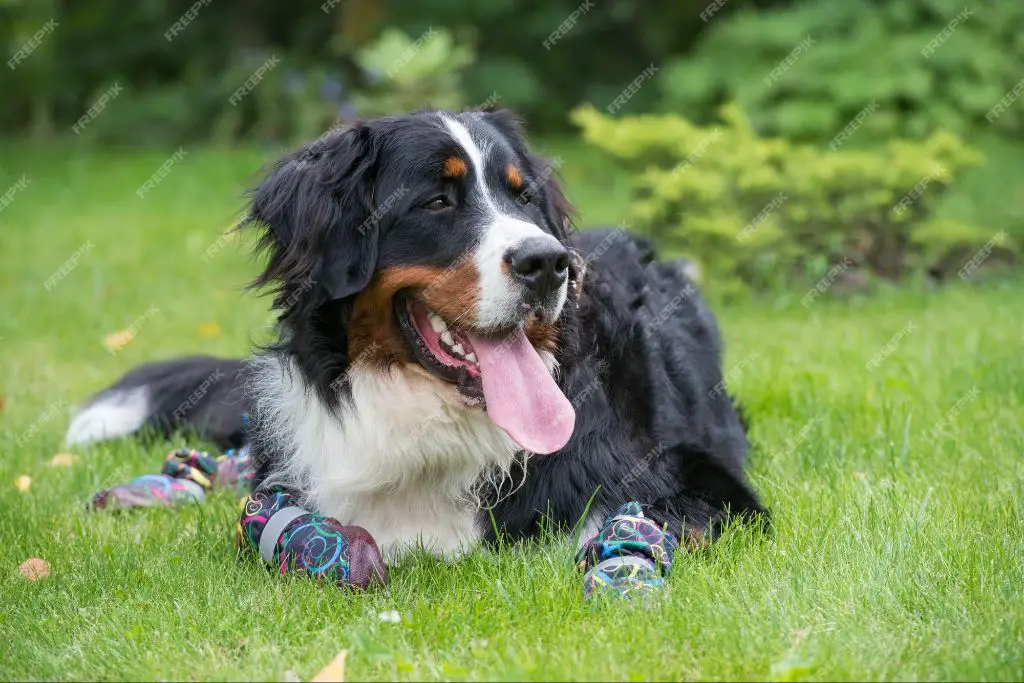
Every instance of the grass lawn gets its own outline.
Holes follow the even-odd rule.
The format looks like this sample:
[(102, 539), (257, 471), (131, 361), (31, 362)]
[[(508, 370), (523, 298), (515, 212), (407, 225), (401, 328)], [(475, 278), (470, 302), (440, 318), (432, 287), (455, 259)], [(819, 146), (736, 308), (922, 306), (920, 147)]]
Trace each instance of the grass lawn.
[[(267, 301), (239, 292), (256, 267), (231, 243), (210, 249), (241, 208), (239, 192), (267, 152), (192, 150), (141, 200), (135, 192), (168, 157), (169, 151), (70, 155), (64, 149), (0, 148), (0, 195), (24, 176), (29, 179), (0, 216), (0, 679), (306, 679), (347, 648), (349, 679), (944, 679), (1021, 680), (1024, 670), (1024, 283), (884, 293), (872, 299), (842, 302), (823, 297), (809, 307), (747, 302), (717, 308), (728, 344), (726, 367), (731, 386), (753, 419), (751, 478), (775, 514), (774, 534), (733, 529), (708, 553), (680, 558), (666, 590), (648, 605), (582, 602), (568, 542), (554, 539), (524, 551), (479, 552), (451, 567), (423, 557), (393, 569), (388, 590), (360, 595), (270, 574), (255, 561), (237, 561), (232, 547), (238, 500), (223, 492), (200, 508), (89, 515), (81, 507), (92, 492), (155, 470), (167, 447), (123, 440), (84, 451), (71, 467), (51, 467), (73, 404), (139, 362), (190, 352), (239, 355), (267, 336)], [(622, 218), (623, 183), (577, 150), (563, 171), (588, 224)], [(48, 561), (50, 577), (29, 583), (16, 568), (30, 556)], [(116, 354), (104, 348), (104, 337), (136, 323), (136, 337)], [(62, 279), (45, 284), (70, 258), (78, 261)], [(400, 624), (379, 619), (391, 609), (403, 615)], [(14, 485), (20, 475), (32, 477), (27, 492)], [(880, 351), (885, 357), (872, 370), (865, 367)]]

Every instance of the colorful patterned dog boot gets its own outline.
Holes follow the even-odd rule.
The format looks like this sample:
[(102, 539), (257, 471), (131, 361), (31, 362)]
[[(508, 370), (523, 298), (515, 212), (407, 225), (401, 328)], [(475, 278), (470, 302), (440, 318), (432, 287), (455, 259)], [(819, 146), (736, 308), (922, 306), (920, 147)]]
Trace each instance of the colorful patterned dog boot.
[(161, 470), (163, 474), (176, 478), (190, 480), (200, 485), (206, 490), (238, 486), (248, 486), (252, 479), (254, 470), (249, 459), (248, 445), (240, 449), (230, 449), (222, 456), (211, 456), (208, 452), (191, 449), (181, 449), (171, 452), (165, 459)]
[(647, 593), (661, 586), (671, 570), (674, 553), (678, 547), (678, 541), (674, 535), (644, 516), (639, 502), (629, 502), (607, 518), (601, 531), (583, 545), (577, 553), (576, 558), (578, 569), (585, 572), (582, 591), (586, 599), (597, 593), (613, 593), (627, 597)]
[(178, 449), (167, 455), (161, 468), (161, 474), (141, 476), (129, 483), (104, 490), (92, 497), (93, 509), (125, 509), (138, 507), (175, 506), (187, 503), (203, 503), (206, 492), (216, 487), (248, 486), (253, 476), (253, 470), (248, 457), (248, 450), (244, 448), (218, 457), (211, 456), (206, 452), (193, 449)]
[(139, 476), (128, 484), (116, 486), (99, 492), (92, 498), (91, 505), (92, 509), (122, 509), (142, 507), (165, 506), (171, 507), (188, 503), (202, 503), (205, 497), (204, 488), (192, 481), (181, 480), (162, 474)]
[(256, 491), (243, 502), (242, 514), (237, 527), (237, 540), (240, 550), (256, 551), (267, 564), (277, 569), (279, 573), (298, 572), (333, 582), (340, 586), (350, 586), (363, 589), (375, 584), (384, 585), (387, 579), (387, 571), (376, 543), (366, 530), (357, 526), (344, 526), (335, 519), (309, 512), (300, 506), (295, 498), (279, 487)]
[(253, 478), (255, 473), (255, 468), (249, 456), (249, 446), (246, 445), (238, 449), (228, 449), (225, 453), (217, 462), (217, 473), (215, 483), (216, 487), (223, 488), (233, 486), (251, 491)]

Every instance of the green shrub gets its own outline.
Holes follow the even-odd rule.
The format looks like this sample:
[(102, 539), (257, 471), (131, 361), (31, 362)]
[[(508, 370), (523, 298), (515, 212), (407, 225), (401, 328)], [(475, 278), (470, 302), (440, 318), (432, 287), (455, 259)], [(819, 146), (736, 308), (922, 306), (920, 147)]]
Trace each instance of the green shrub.
[(995, 232), (964, 223), (934, 219), (935, 204), (964, 168), (979, 164), (982, 157), (950, 133), (936, 133), (923, 141), (892, 140), (876, 152), (841, 148), (833, 151), (777, 138), (760, 138), (737, 105), (723, 107), (721, 125), (701, 127), (675, 115), (649, 115), (612, 119), (588, 105), (573, 112), (573, 121), (582, 127), (585, 139), (623, 161), (636, 176), (631, 214), (634, 228), (649, 235), (665, 253), (695, 258), (712, 285), (729, 291), (743, 285), (761, 289), (824, 276), (837, 265), (894, 280), (935, 265), (953, 251), (981, 247)]
[[(856, 134), (854, 142), (883, 141), (892, 136), (923, 137), (940, 128), (967, 135), (973, 129), (990, 129), (1009, 136), (1024, 134), (1024, 101), (1011, 104), (990, 122), (988, 113), (1024, 79), (1024, 3), (1010, 1), (974, 4), (958, 0), (842, 0), (838, 2), (803, 0), (786, 7), (758, 10), (749, 6), (710, 18), (709, 28), (692, 53), (667, 60), (659, 80), (663, 111), (684, 113), (698, 121), (710, 121), (720, 103), (735, 102), (751, 115), (754, 126), (760, 133), (807, 141), (828, 142), (867, 106), (876, 108)], [(808, 37), (811, 43), (794, 56), (790, 69), (772, 76), (772, 72)]]
[[(118, 111), (110, 110), (110, 123), (89, 127), (89, 137), (132, 143), (139, 141), (176, 144), (211, 138), (280, 141), (325, 120), (329, 124), (353, 107), (359, 115), (371, 115), (352, 104), (351, 93), (365, 93), (371, 112), (445, 104), (431, 95), (452, 91), (443, 81), (455, 83), (464, 105), (497, 99), (525, 116), (535, 133), (567, 130), (566, 111), (580, 101), (610, 102), (649, 64), (686, 51), (704, 26), (699, 14), (709, 0), (675, 0), (652, 3), (641, 0), (551, 0), (531, 3), (440, 0), (385, 2), (378, 0), (319, 0), (309, 3), (237, 0), (91, 0), (87, 3), (50, 0), (0, 0), (0, 45), (9, 61), (51, 20), (60, 28), (46, 33), (31, 56), (11, 67), (3, 63), (0, 134), (64, 135), (92, 104), (92, 99), (116, 81), (126, 88)], [(449, 27), (457, 43), (479, 46), (478, 60), (427, 76), (442, 89), (406, 78), (393, 89), (364, 76), (369, 51), (385, 46), (389, 29), (399, 30), (414, 41), (430, 27)], [(238, 108), (224, 103), (257, 66), (249, 57), (278, 54), (282, 65), (261, 84), (260, 91)], [(642, 89), (629, 103), (630, 111), (650, 110), (659, 96), (654, 87)], [(761, 0), (729, 0), (730, 9)], [(386, 72), (390, 63), (376, 62)], [(344, 95), (335, 97), (340, 82)]]
[(456, 110), (466, 106), (461, 83), (461, 73), (475, 58), (473, 49), (467, 45), (457, 43), (449, 30), (430, 27), (416, 38), (412, 38), (398, 29), (388, 28), (371, 44), (356, 53), (356, 61), (368, 76), (368, 80), (373, 84), (368, 90), (354, 94), (353, 103), (360, 116), (367, 117), (404, 113), (428, 106)]

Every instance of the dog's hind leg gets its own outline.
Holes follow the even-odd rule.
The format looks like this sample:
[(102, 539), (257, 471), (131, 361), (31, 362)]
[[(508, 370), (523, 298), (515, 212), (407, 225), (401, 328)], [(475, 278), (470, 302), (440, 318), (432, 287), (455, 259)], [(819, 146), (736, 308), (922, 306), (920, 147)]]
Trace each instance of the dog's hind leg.
[(231, 449), (224, 455), (212, 456), (205, 451), (183, 448), (171, 452), (164, 460), (160, 473), (141, 476), (128, 483), (105, 489), (92, 497), (91, 509), (126, 509), (142, 507), (169, 506), (204, 502), (206, 493), (214, 488), (242, 487), (248, 490), (254, 473), (246, 449)]

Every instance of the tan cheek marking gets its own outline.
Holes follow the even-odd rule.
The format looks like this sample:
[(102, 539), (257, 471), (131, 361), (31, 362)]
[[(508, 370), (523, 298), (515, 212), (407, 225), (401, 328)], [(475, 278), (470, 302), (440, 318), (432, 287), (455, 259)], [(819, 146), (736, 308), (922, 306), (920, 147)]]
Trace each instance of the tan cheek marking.
[(353, 366), (367, 365), (386, 366), (392, 363), (407, 360), (407, 355), (392, 310), (391, 301), (394, 291), (389, 291), (387, 284), (383, 281), (382, 274), (378, 274), (370, 284), (356, 297), (351, 318), (347, 327), (348, 341), (348, 361)]
[(436, 276), (420, 291), (419, 296), (424, 303), (447, 321), (472, 321), (476, 319), (480, 286), (479, 275), (475, 263), (468, 259), (452, 267), (439, 270)]
[(479, 287), (477, 270), (472, 262), (466, 261), (449, 268), (422, 266), (397, 267), (385, 270), (377, 274), (366, 289), (357, 296), (348, 328), (349, 349), (348, 354), (350, 364), (388, 365), (392, 362), (410, 362), (393, 310), (393, 299), (396, 293), (405, 289), (412, 289), (427, 306), (449, 321), (475, 318)]
[[(366, 289), (357, 296), (348, 329), (350, 364), (386, 366), (398, 362), (411, 362), (393, 313), (393, 299), (396, 293), (405, 289), (412, 289), (420, 300), (448, 321), (464, 321), (474, 319), (478, 303), (479, 277), (475, 264), (469, 259), (449, 268), (415, 266), (391, 268), (377, 274)], [(526, 336), (535, 348), (552, 352), (556, 350), (560, 338), (559, 327), (533, 317), (526, 326)]]
[(448, 178), (464, 178), (468, 173), (468, 167), (465, 161), (457, 157), (450, 157), (444, 161), (443, 170), (443, 177)]
[(534, 347), (539, 350), (545, 350), (554, 353), (557, 347), (559, 336), (559, 329), (553, 324), (542, 322), (536, 318), (526, 326), (526, 336)]
[(506, 176), (512, 188), (519, 191), (523, 184), (523, 180), (522, 176), (517, 168), (510, 164), (506, 169)]

